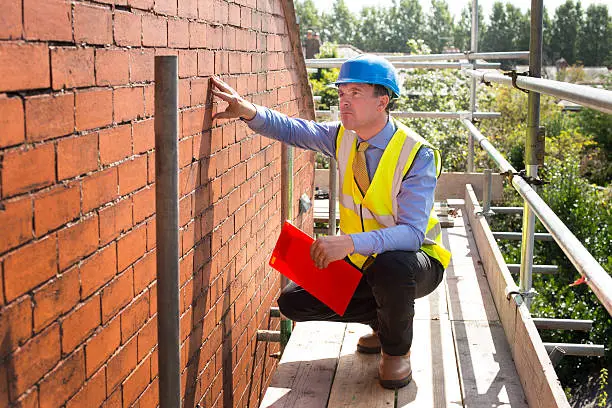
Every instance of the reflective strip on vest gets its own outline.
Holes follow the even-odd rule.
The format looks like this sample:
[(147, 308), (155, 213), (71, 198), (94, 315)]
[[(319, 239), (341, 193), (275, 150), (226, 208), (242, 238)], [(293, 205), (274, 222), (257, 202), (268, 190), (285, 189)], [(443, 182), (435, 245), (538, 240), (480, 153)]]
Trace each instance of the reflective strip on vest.
[[(340, 229), (343, 234), (365, 232), (397, 225), (398, 204), (397, 199), (403, 179), (409, 170), (418, 152), (423, 145), (433, 149), (438, 176), (441, 168), (441, 162), (439, 152), (417, 134), (399, 122), (394, 121), (397, 130), (384, 151), (367, 192), (363, 197), (354, 179), (352, 165), (356, 152), (357, 136), (355, 132), (346, 129), (341, 125), (337, 136), (336, 153), (339, 171), (340, 185), (339, 199), (340, 203)], [(442, 245), (441, 227), (433, 209), (426, 229), (424, 242), (421, 249), (442, 264), (446, 268), (450, 260), (450, 253)], [(361, 267), (368, 258), (359, 254), (352, 254), (348, 256), (356, 266)]]

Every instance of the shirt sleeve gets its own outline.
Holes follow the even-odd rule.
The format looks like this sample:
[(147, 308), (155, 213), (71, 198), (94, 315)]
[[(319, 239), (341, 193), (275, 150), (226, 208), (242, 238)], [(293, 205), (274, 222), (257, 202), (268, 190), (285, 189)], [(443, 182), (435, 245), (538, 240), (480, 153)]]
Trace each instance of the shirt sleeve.
[(355, 252), (365, 256), (394, 250), (417, 251), (423, 243), (431, 209), (433, 205), (436, 182), (436, 167), (433, 151), (427, 147), (423, 147), (419, 151), (409, 172), (403, 181), (397, 199), (398, 203), (397, 226), (362, 233), (350, 234), (353, 240)]
[(245, 122), (251, 129), (264, 136), (287, 143), (293, 146), (320, 152), (331, 157), (335, 157), (336, 137), (339, 126), (339, 122), (330, 122), (320, 123), (298, 118), (291, 118), (279, 112), (261, 106), (255, 105), (257, 112), (254, 118)]

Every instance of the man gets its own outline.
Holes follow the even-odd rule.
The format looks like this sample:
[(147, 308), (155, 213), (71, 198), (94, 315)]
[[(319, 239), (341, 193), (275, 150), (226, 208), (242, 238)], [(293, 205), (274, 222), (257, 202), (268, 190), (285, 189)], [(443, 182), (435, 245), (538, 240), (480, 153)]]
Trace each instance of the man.
[(341, 123), (320, 123), (292, 118), (246, 101), (231, 88), (217, 78), (213, 78), (212, 94), (229, 103), (225, 111), (216, 114), (215, 118), (242, 118), (256, 132), (299, 147), (322, 152), (337, 159), (340, 183), (340, 235), (318, 238), (311, 247), (311, 256), (316, 266), (323, 269), (332, 261), (345, 259), (361, 270), (364, 275), (344, 315), (339, 316), (300, 287), (293, 283), (284, 288), (278, 301), (282, 314), (297, 321), (319, 320), (363, 323), (371, 326), (374, 332), (359, 339), (358, 351), (368, 353), (382, 353), (379, 369), (379, 382), (386, 388), (401, 388), (411, 382), (410, 350), (413, 334), (414, 299), (431, 293), (441, 281), (451, 255), (442, 245), (440, 226), (432, 210), (436, 180), (440, 170), (440, 155), (425, 140), (389, 115), (390, 99), (400, 95), (396, 70), (385, 58), (369, 55), (361, 55), (348, 60), (342, 65), (337, 82)]

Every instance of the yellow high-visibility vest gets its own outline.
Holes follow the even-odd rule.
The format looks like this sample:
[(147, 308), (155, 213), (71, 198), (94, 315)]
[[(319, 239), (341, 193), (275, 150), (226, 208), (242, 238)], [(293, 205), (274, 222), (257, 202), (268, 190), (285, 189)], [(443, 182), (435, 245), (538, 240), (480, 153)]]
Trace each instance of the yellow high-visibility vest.
[[(420, 148), (425, 145), (434, 151), (437, 178), (441, 171), (441, 159), (439, 151), (431, 146), (426, 140), (398, 121), (394, 121), (397, 130), (386, 147), (367, 191), (363, 196), (355, 181), (353, 173), (353, 162), (356, 152), (357, 136), (355, 132), (346, 129), (341, 125), (337, 136), (336, 151), (341, 189), (339, 193), (340, 227), (342, 234), (348, 234), (372, 231), (397, 225), (397, 199), (403, 179), (409, 170)], [(425, 240), (420, 250), (439, 261), (445, 269), (450, 262), (451, 254), (443, 245), (442, 240), (441, 227), (433, 208), (432, 208), (425, 234)], [(351, 262), (361, 269), (368, 257), (356, 253), (349, 255)]]

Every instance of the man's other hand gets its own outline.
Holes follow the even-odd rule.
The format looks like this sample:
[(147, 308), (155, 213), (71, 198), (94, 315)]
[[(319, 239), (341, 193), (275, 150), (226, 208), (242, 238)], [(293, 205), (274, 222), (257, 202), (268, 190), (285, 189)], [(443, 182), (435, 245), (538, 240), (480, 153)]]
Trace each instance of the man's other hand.
[(343, 259), (354, 251), (354, 245), (352, 239), (349, 235), (342, 235), (340, 236), (327, 236), (318, 238), (311, 246), (311, 256), (317, 268), (326, 268), (331, 262)]
[(211, 77), (211, 83), (213, 86), (211, 89), (212, 94), (221, 99), (229, 104), (225, 111), (216, 113), (212, 119), (231, 119), (240, 117), (249, 120), (253, 119), (256, 114), (256, 109), (254, 105), (243, 98), (232, 88), (227, 83), (216, 77)]

